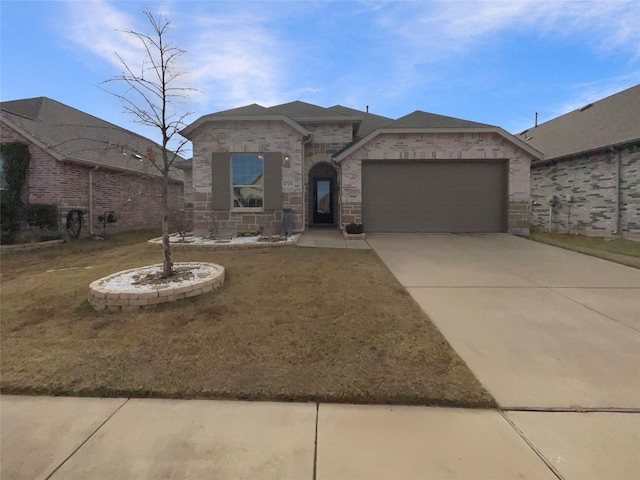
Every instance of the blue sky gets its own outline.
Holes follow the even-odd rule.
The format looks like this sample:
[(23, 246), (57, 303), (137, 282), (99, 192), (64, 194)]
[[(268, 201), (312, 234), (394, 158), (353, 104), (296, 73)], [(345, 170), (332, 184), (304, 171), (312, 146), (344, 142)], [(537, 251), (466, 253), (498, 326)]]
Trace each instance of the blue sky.
[(183, 85), (198, 89), (178, 108), (192, 112), (191, 122), (202, 115), (252, 103), (268, 106), (299, 100), (323, 106), (343, 105), (394, 118), (420, 110), (501, 126), (514, 134), (532, 125), (537, 111), (541, 122), (640, 83), (640, 1), (449, 1), (324, 1), (265, 2), (213, 1), (20, 1), (2, 0), (0, 4), (0, 100), (46, 96), (157, 140), (157, 133), (137, 126), (124, 112), (119, 100), (98, 88), (101, 82), (122, 72), (115, 51), (134, 66), (143, 57), (135, 44), (121, 29), (149, 32), (149, 24), (141, 12), (145, 6), (156, 15), (161, 14), (171, 21), (168, 39), (188, 52), (182, 57)]

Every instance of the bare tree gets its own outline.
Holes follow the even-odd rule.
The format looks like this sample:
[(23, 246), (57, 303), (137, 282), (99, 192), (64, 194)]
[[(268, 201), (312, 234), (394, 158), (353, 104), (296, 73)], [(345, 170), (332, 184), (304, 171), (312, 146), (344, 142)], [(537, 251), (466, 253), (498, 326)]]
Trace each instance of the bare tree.
[[(121, 100), (127, 113), (132, 114), (137, 124), (156, 128), (160, 131), (162, 139), (161, 147), (162, 157), (159, 163), (152, 150), (148, 149), (143, 157), (153, 165), (161, 174), (162, 238), (163, 251), (164, 255), (162, 277), (167, 278), (173, 274), (169, 236), (169, 225), (171, 214), (169, 202), (169, 184), (171, 168), (189, 140), (178, 137), (178, 132), (186, 126), (185, 119), (190, 113), (177, 113), (173, 108), (178, 98), (184, 98), (187, 92), (195, 89), (178, 86), (178, 80), (183, 73), (176, 72), (177, 60), (186, 52), (165, 40), (171, 22), (159, 16), (157, 18), (146, 8), (143, 12), (152, 27), (150, 34), (138, 32), (128, 29), (122, 31), (139, 41), (144, 52), (140, 66), (135, 69), (117, 53), (116, 54), (124, 69), (122, 73), (103, 83), (116, 82), (126, 85), (124, 93), (109, 92)], [(169, 143), (177, 140), (177, 144), (170, 150)]]

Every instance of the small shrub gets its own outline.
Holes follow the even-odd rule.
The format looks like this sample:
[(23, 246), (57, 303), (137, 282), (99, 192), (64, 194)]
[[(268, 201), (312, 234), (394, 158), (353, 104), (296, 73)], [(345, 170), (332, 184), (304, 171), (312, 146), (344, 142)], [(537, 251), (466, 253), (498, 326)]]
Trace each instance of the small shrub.
[(15, 243), (19, 244), (30, 243), (34, 243), (55, 240), (63, 238), (61, 232), (50, 230), (33, 228), (31, 229), (23, 229), (16, 233), (15, 238)]
[(345, 226), (345, 230), (347, 234), (362, 234), (364, 230), (364, 229), (362, 224), (350, 223)]
[(25, 206), (27, 221), (30, 226), (50, 230), (57, 230), (58, 226), (58, 207), (54, 204), (30, 204)]

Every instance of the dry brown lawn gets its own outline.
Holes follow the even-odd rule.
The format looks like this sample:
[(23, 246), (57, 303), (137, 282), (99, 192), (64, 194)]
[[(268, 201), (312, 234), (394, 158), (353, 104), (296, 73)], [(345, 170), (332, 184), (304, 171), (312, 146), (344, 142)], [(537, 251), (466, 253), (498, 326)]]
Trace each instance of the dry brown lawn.
[(596, 237), (583, 235), (565, 234), (550, 234), (546, 232), (534, 231), (530, 237), (533, 240), (586, 254), (636, 268), (640, 268), (640, 242), (621, 238), (609, 237)]
[(211, 261), (226, 266), (226, 285), (212, 293), (139, 312), (106, 313), (93, 311), (85, 300), (90, 281), (123, 269), (161, 262), (161, 249), (144, 244), (155, 232), (118, 235), (103, 242), (85, 240), (48, 250), (1, 255), (1, 386), (3, 393), (171, 397), (439, 405), (477, 407), (496, 406), (493, 400), (435, 327), (372, 251), (286, 247), (238, 251), (174, 252), (174, 261)]

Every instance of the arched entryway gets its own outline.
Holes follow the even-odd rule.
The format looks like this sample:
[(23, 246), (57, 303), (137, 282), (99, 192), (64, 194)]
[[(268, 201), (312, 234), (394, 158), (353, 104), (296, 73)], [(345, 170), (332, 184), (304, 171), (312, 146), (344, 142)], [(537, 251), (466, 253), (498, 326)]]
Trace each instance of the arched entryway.
[(335, 168), (328, 162), (320, 162), (312, 167), (309, 172), (308, 204), (309, 218), (308, 222), (310, 226), (321, 226), (336, 225), (338, 220), (337, 199), (338, 201), (337, 188), (337, 173)]

